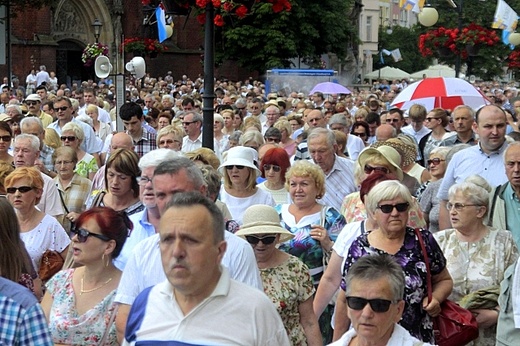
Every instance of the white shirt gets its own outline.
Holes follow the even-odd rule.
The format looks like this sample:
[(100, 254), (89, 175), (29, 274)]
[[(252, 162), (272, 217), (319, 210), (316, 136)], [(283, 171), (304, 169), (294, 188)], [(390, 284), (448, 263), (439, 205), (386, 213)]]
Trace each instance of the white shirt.
[[(109, 113), (104, 109), (98, 106), (96, 106), (98, 109), (98, 121), (106, 123), (111, 125), (112, 123), (112, 121)], [(86, 113), (86, 107), (89, 105), (85, 104), (84, 106), (79, 108), (78, 111), (78, 116), (81, 115), (85, 115)]]
[(347, 145), (346, 143), (348, 154), (350, 159), (354, 161), (357, 160), (358, 157), (360, 153), (364, 148), (365, 150), (365, 145), (362, 139), (354, 135), (349, 134), (347, 140)]
[(326, 186), (326, 192), (322, 200), (322, 204), (333, 207), (339, 211), (344, 197), (353, 192), (358, 191), (354, 179), (354, 161), (335, 155), (335, 162), (330, 172), (326, 176), (325, 184)]
[(60, 215), (64, 215), (64, 210), (60, 198), (58, 189), (54, 180), (45, 174), (41, 173), (41, 175), (44, 181), (43, 193), (39, 203), (37, 204), (37, 208), (41, 211), (47, 214), (55, 217)]

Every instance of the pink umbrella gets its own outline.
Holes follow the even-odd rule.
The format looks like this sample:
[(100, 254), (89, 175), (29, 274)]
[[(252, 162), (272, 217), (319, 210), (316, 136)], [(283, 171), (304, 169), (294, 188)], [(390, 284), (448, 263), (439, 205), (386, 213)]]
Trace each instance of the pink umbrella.
[(316, 92), (320, 92), (324, 94), (351, 94), (351, 91), (347, 88), (337, 83), (329, 82), (322, 82), (314, 86), (314, 88), (308, 93), (311, 95)]
[(434, 108), (442, 108), (447, 110), (451, 110), (460, 105), (466, 105), (475, 109), (483, 105), (490, 104), (489, 100), (477, 89), (471, 84), (462, 79), (442, 77), (429, 78), (413, 83), (399, 93), (390, 106), (405, 110), (409, 108), (414, 104), (422, 104), (428, 111)]

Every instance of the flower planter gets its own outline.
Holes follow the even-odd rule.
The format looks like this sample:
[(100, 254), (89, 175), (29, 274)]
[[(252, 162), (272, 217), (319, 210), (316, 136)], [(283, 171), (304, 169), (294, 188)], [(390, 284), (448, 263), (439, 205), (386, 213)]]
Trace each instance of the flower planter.
[(449, 57), (452, 53), (452, 51), (447, 47), (441, 46), (443, 47), (439, 47), (438, 52), (439, 56), (442, 57)]
[(468, 54), (468, 56), (477, 56), (479, 51), (480, 47), (479, 45), (466, 45), (466, 51)]

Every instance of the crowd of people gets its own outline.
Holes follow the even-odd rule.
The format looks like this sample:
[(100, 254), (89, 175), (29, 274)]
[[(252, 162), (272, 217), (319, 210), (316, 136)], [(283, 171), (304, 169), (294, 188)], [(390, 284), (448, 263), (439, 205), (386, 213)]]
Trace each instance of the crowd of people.
[[(148, 343), (264, 345), (435, 345), (433, 318), (440, 314), (443, 301), (450, 299), (468, 308), (476, 318), (480, 333), (473, 345), (514, 345), (520, 334), (514, 315), (520, 314), (520, 266), (518, 262), (520, 237), (520, 134), (516, 120), (520, 110), (517, 88), (492, 82), (476, 85), (490, 102), (476, 110), (463, 104), (453, 109), (429, 108), (416, 104), (405, 110), (392, 107), (393, 98), (408, 85), (407, 81), (381, 81), (348, 95), (303, 94), (298, 90), (280, 90), (268, 94), (260, 80), (216, 80), (212, 150), (203, 147), (202, 78), (145, 77), (140, 83), (127, 82), (125, 103), (116, 111), (114, 86), (111, 80), (90, 81), (66, 86), (50, 75), (39, 83), (36, 75), (46, 75), (45, 65), (38, 74), (31, 72), (25, 86), (3, 84), (0, 99), (0, 194), (0, 261), (0, 301), (7, 301), (10, 310), (0, 309), (1, 318), (20, 310), (22, 317), (0, 332), (0, 343), (14, 344), (32, 340), (39, 345), (138, 345)], [(64, 261), (50, 279), (41, 279), (48, 252), (57, 253)], [(428, 301), (427, 278), (433, 283), (432, 299)], [(120, 120), (125, 128), (117, 132), (116, 121)], [(420, 251), (423, 242), (427, 256)]]

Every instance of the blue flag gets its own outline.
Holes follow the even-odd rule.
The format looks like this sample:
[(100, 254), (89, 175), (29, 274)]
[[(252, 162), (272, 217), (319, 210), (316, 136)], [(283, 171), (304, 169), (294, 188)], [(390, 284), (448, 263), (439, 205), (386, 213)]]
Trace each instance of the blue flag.
[(166, 24), (165, 13), (163, 9), (159, 6), (156, 9), (156, 14), (158, 30), (158, 39), (160, 43), (161, 43), (167, 39)]

